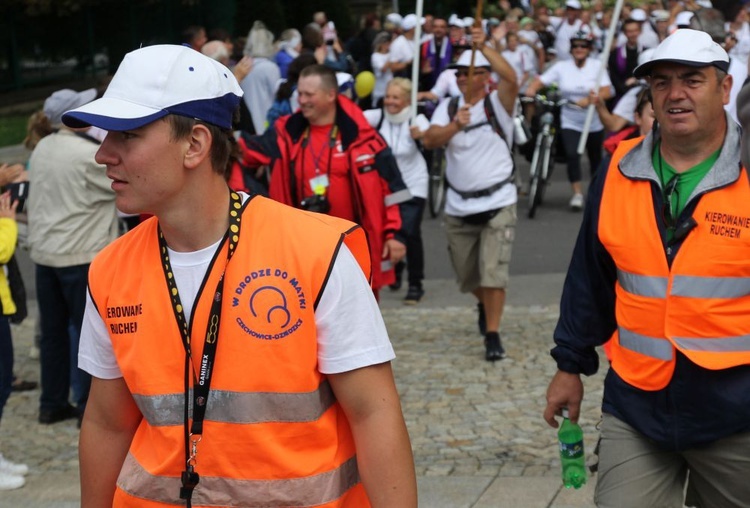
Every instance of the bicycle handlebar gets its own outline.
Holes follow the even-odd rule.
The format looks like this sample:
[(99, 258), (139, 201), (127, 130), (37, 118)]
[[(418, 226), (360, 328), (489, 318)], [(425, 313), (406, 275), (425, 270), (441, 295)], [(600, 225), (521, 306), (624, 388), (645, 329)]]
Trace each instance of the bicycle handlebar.
[(567, 99), (563, 98), (556, 100), (552, 100), (548, 99), (546, 95), (541, 94), (537, 94), (533, 97), (521, 96), (520, 100), (523, 103), (538, 103), (545, 106), (550, 107), (559, 107), (567, 105), (571, 107), (578, 107), (575, 103), (571, 102)]

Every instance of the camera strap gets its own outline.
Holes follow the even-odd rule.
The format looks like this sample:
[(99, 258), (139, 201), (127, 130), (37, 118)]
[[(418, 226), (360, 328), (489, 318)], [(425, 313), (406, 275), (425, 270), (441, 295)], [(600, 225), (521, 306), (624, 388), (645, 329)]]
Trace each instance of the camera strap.
[[(229, 226), (218, 250), (228, 241), (227, 259), (213, 296), (204, 342), (204, 347), (201, 361), (200, 374), (196, 374), (192, 359), (191, 328), (186, 319), (171, 265), (166, 241), (159, 227), (159, 244), (165, 276), (174, 313), (181, 336), (185, 353), (184, 383), (185, 393), (184, 419), (185, 453), (186, 468), (181, 474), (180, 499), (186, 500), (186, 506), (190, 508), (193, 490), (199, 482), (199, 475), (195, 470), (198, 445), (202, 438), (204, 420), (217, 349), (226, 268), (236, 250), (239, 240), (242, 203), (240, 195), (230, 189)], [(190, 373), (193, 377), (192, 402), (192, 425), (189, 424), (190, 391)]]

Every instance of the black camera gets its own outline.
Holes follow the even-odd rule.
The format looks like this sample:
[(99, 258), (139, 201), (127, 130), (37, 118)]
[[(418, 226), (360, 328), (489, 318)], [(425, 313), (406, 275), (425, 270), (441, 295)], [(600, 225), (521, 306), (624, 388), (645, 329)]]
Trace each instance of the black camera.
[(305, 198), (301, 201), (300, 206), (302, 209), (313, 212), (327, 214), (330, 210), (330, 203), (325, 194), (323, 195), (315, 194)]

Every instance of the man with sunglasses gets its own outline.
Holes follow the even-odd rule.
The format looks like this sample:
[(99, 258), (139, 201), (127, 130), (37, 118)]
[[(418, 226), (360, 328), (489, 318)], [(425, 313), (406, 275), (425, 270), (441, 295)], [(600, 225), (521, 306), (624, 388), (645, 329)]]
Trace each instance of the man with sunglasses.
[[(479, 301), (480, 333), (484, 336), (486, 361), (501, 360), (505, 355), (498, 331), (504, 306), (509, 264), (515, 227), (517, 192), (513, 179), (514, 165), (511, 151), (513, 127), (512, 120), (518, 89), (515, 71), (497, 51), (485, 45), (485, 33), (480, 27), (474, 27), (471, 34), (475, 49), (464, 52), (456, 63), (456, 78), (462, 95), (456, 99), (446, 99), (437, 108), (423, 139), (424, 146), (428, 149), (446, 145), (446, 176), (448, 187), (445, 211), (448, 242), (452, 261), (462, 292), (472, 292)], [(500, 78), (497, 90), (489, 93), (490, 71), (495, 71)]]
[[(607, 171), (598, 175), (590, 191), (583, 222), (562, 295), (560, 320), (554, 333), (556, 347), (551, 351), (559, 369), (549, 385), (544, 419), (557, 428), (556, 416), (567, 406), (572, 421), (578, 420), (583, 392), (580, 376), (596, 373), (599, 360), (595, 347), (609, 341), (610, 369), (605, 380), (595, 503), (601, 507), (684, 506), (743, 507), (750, 497), (750, 307), (750, 179), (740, 160), (740, 129), (724, 111), (732, 84), (726, 52), (705, 32), (681, 28), (657, 46), (651, 60), (634, 69), (635, 76), (648, 78), (657, 125), (646, 137), (621, 142)], [(687, 499), (684, 494), (689, 471)]]

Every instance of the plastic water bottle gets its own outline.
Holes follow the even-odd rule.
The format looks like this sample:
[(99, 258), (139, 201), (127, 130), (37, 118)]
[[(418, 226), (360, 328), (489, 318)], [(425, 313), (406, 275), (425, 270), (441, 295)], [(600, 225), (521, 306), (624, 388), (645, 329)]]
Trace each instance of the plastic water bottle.
[(563, 421), (558, 432), (559, 445), (563, 485), (567, 488), (573, 488), (577, 489), (586, 483), (587, 477), (582, 429), (579, 425), (570, 421), (568, 411), (565, 407), (562, 411)]

